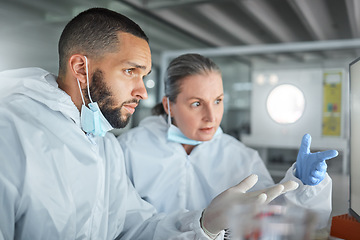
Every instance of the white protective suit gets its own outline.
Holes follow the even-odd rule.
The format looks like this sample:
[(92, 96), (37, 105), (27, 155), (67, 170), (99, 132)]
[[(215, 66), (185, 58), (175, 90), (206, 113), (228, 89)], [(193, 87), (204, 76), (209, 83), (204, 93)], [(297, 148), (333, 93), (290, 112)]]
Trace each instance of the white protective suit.
[[(252, 190), (258, 190), (274, 185), (273, 181), (263, 162), (256, 151), (246, 146), (234, 138), (222, 132), (214, 136), (212, 140), (202, 143), (194, 148), (188, 156), (181, 144), (167, 140), (167, 132), (168, 126), (164, 116), (150, 116), (140, 122), (139, 126), (117, 137), (124, 151), (127, 174), (141, 197), (156, 207), (159, 212), (169, 213), (179, 209), (199, 210), (204, 208), (219, 194), (225, 190), (237, 184), (247, 176), (254, 173), (259, 176), (259, 180)], [(299, 183), (299, 189), (285, 194), (284, 201), (305, 207), (314, 210), (318, 213), (319, 223), (318, 228), (323, 228), (327, 226), (331, 210), (331, 198), (332, 182), (328, 174), (322, 182), (316, 186), (305, 185), (293, 175), (293, 165), (282, 181), (292, 180)]]
[(118, 235), (120, 239), (173, 239), (170, 237), (186, 239), (208, 239), (200, 227), (199, 221), (202, 210), (171, 215), (157, 214), (155, 208), (140, 198), (126, 175), (122, 151), (115, 136), (108, 132), (105, 137), (88, 138), (80, 127), (80, 113), (68, 95), (57, 87), (55, 76), (41, 69), (34, 68), (7, 71), (0, 73), (0, 213), (0, 239), (100, 239), (115, 239)]

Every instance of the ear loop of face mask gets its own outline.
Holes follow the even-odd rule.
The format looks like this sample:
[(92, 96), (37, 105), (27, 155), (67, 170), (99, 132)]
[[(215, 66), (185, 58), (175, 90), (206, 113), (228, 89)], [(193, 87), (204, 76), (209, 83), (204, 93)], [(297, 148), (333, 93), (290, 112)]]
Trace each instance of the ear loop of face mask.
[(105, 136), (106, 132), (112, 130), (113, 128), (103, 115), (97, 103), (92, 101), (92, 99), (90, 93), (89, 84), (89, 80), (88, 61), (86, 56), (84, 56), (85, 58), (86, 67), (87, 89), (90, 102), (88, 105), (89, 107), (90, 108), (86, 107), (79, 80), (77, 79), (78, 84), (83, 104), (81, 108), (81, 126), (84, 131), (88, 134), (92, 134), (96, 136)]
[(167, 100), (168, 112), (168, 127), (172, 126), (171, 125), (171, 121), (170, 106), (169, 99), (167, 96)]
[[(86, 70), (87, 86), (88, 96), (91, 103), (93, 103), (90, 93), (89, 84), (88, 68), (88, 61), (86, 56), (84, 56), (85, 58)], [(82, 100), (83, 104), (84, 106), (85, 104), (85, 103), (83, 95), (81, 89), (80, 83), (78, 79), (77, 78), (77, 82), (79, 87)]]

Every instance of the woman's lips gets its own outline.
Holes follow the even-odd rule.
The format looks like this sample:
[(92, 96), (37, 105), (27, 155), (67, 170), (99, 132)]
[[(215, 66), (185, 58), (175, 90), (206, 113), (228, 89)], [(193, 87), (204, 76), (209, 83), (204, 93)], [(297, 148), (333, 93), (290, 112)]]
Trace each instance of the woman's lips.
[(203, 132), (207, 133), (211, 133), (214, 129), (214, 127), (207, 127), (199, 129)]

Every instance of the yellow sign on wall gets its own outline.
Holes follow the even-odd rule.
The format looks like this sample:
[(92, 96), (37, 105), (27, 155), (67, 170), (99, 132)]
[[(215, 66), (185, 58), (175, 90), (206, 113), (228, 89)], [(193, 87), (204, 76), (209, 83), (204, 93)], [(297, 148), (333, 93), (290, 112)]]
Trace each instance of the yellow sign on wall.
[(322, 136), (341, 136), (341, 101), (342, 83), (343, 71), (324, 71), (323, 90), (323, 108), (322, 131)]

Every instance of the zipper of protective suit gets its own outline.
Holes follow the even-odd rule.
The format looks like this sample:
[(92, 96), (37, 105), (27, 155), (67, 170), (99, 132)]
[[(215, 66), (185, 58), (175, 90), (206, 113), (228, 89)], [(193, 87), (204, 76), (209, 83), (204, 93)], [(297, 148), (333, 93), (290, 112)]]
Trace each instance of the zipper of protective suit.
[[(100, 155), (100, 151), (98, 147), (97, 167), (98, 171), (98, 179), (96, 189), (96, 197), (94, 202), (93, 205), (90, 218), (89, 228), (89, 232), (88, 232), (90, 239), (95, 239), (91, 236), (98, 236), (98, 232), (100, 229), (102, 218), (105, 194), (104, 190), (105, 182), (105, 164), (103, 159)], [(96, 232), (93, 232), (95, 228)]]

